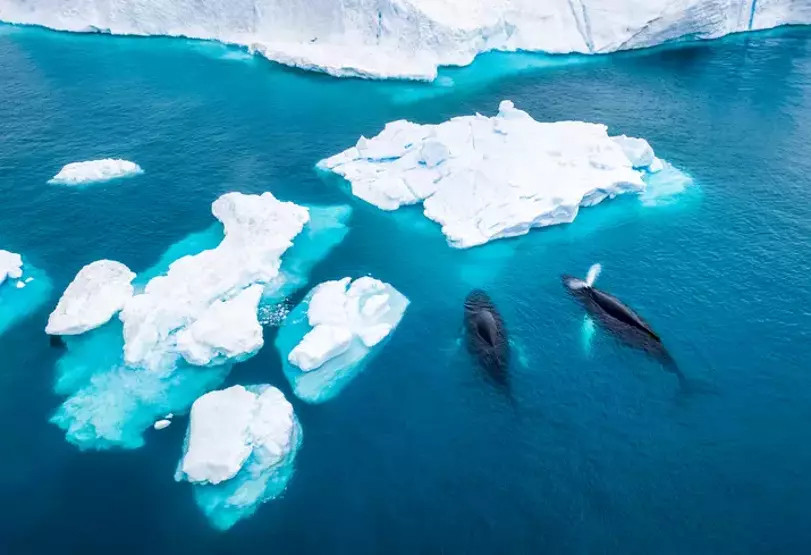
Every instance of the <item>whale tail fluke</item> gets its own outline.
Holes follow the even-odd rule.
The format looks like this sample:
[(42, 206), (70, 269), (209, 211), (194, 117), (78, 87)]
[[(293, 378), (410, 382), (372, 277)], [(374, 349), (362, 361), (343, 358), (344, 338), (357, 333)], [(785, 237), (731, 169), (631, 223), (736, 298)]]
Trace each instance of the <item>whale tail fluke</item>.
[(594, 283), (599, 276), (601, 272), (602, 268), (601, 264), (595, 263), (589, 268), (585, 282), (586, 286), (592, 287)]

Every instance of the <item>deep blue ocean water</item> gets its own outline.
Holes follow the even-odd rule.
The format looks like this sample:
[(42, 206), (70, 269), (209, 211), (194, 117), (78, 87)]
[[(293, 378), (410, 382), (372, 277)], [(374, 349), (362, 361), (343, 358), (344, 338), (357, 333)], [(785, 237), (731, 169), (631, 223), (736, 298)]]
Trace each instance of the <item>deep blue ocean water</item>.
[[(601, 553), (799, 553), (811, 551), (808, 502), (811, 497), (811, 256), (811, 30), (799, 28), (665, 49), (590, 59), (495, 54), (482, 57), (470, 68), (444, 71), (438, 85), (341, 80), (290, 70), (218, 45), (178, 40), (79, 36), (0, 26), (0, 247), (21, 253), (54, 284), (47, 303), (0, 336), (0, 552), (9, 553)], [(86, 262), (111, 257), (139, 271), (152, 267), (170, 245), (211, 225), (210, 205), (222, 192), (273, 192), (276, 197), (303, 203), (353, 205), (349, 236), (313, 271), (311, 282), (369, 273), (394, 285), (412, 300), (407, 315), (383, 351), (334, 400), (310, 406), (294, 398), (274, 347), (275, 328), (265, 329), (265, 349), (232, 369), (226, 383), (269, 383), (282, 389), (294, 405), (305, 436), (287, 492), (227, 532), (214, 531), (193, 502), (191, 486), (173, 481), (186, 427), (185, 416), (160, 433), (148, 430), (146, 445), (137, 450), (79, 451), (49, 419), (63, 399), (53, 392), (57, 357), (42, 330), (58, 295)], [(398, 118), (434, 123), (477, 111), (491, 115), (505, 97), (540, 120), (578, 119), (608, 123), (611, 132), (646, 137), (660, 155), (695, 178), (695, 187), (663, 206), (646, 206), (625, 198), (582, 211), (576, 222), (465, 252), (448, 248), (437, 227), (410, 211), (386, 214), (347, 196), (338, 183), (318, 177), (312, 165)], [(597, 260), (605, 266), (598, 284), (640, 311), (662, 336), (692, 386), (685, 390), (653, 361), (598, 332), (588, 353), (582, 342), (583, 313), (560, 286), (561, 273), (583, 274)], [(458, 345), (464, 295), (473, 287), (485, 287), (500, 308), (524, 361), (513, 361), (509, 394), (489, 382)], [(147, 171), (141, 177), (73, 190), (45, 183), (66, 162), (110, 156), (135, 160)]]

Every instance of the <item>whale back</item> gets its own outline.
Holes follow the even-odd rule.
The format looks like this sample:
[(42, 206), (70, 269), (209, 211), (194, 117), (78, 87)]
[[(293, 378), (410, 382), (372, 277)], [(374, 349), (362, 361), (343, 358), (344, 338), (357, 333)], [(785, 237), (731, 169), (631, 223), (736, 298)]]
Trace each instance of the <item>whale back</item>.
[(657, 341), (661, 341), (659, 337), (643, 319), (631, 309), (614, 296), (594, 288), (589, 288), (590, 295), (594, 302), (606, 313), (611, 317), (630, 326), (641, 330)]

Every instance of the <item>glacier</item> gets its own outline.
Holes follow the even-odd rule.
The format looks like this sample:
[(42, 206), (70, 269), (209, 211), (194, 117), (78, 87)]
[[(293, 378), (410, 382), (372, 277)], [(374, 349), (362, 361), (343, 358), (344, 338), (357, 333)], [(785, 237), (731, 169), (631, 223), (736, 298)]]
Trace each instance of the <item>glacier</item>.
[(388, 123), (380, 134), (370, 139), (361, 136), (356, 145), (316, 164), (320, 171), (339, 175), (349, 182), (353, 195), (384, 210), (395, 210), (405, 205), (422, 203), (425, 216), (441, 225), (442, 231), (452, 246), (467, 249), (496, 239), (523, 235), (533, 228), (573, 222), (581, 206), (591, 206), (624, 193), (643, 193), (647, 186), (646, 178), (665, 168), (665, 162), (657, 158), (647, 141), (626, 136), (610, 137), (605, 125), (574, 121), (546, 123), (537, 121), (505, 99), (494, 117), (479, 115), (457, 117), (437, 125), (422, 125), (400, 120)]
[(50, 295), (52, 287), (50, 279), (44, 272), (27, 262), (20, 254), (0, 249), (0, 336), (18, 322), (36, 312), (47, 300)]
[(804, 0), (544, 0), (342, 0), (181, 0), (171, 2), (147, 0), (0, 0), (0, 20), (11, 23), (39, 25), (63, 31), (112, 33), (126, 35), (163, 35), (215, 40), (244, 47), (277, 62), (336, 75), (382, 78), (435, 79), (438, 66), (468, 65), (478, 53), (492, 50), (595, 54), (646, 47), (683, 39), (710, 39), (737, 32), (765, 29), (782, 25), (811, 23), (811, 3)]
[(196, 501), (214, 527), (223, 530), (228, 529), (241, 519), (252, 515), (261, 503), (279, 496), (284, 490), (293, 473), (293, 463), (302, 439), (302, 430), (291, 405), (277, 388), (264, 384), (251, 386), (236, 385), (223, 390), (209, 392), (196, 400), (192, 405), (183, 454), (176, 471), (175, 480), (192, 482)]
[(132, 297), (134, 289), (131, 282), (137, 276), (129, 268), (120, 262), (108, 260), (98, 260), (83, 267), (68, 286), (50, 316), (45, 331), (52, 335), (73, 335), (80, 334), (103, 325), (122, 309), (125, 303)]
[(134, 162), (118, 159), (103, 159), (97, 160), (68, 163), (47, 183), (74, 186), (103, 182), (115, 179), (134, 176), (143, 173), (142, 168)]
[(334, 397), (356, 376), (381, 344), (397, 327), (409, 303), (407, 298), (390, 285), (370, 277), (363, 277), (353, 280), (349, 278), (324, 282), (315, 287), (287, 317), (277, 336), (276, 345), (282, 357), (283, 370), (298, 398), (311, 403), (321, 403)]
[(144, 433), (167, 414), (185, 412), (195, 399), (220, 385), (234, 363), (252, 356), (263, 344), (262, 331), (256, 315), (265, 307), (270, 310), (307, 281), (310, 270), (345, 236), (351, 209), (346, 206), (320, 206), (306, 207), (279, 201), (269, 193), (258, 195), (227, 193), (214, 202), (211, 210), (221, 223), (189, 236), (169, 247), (153, 267), (142, 270), (132, 282), (136, 293), (125, 303), (119, 317), (83, 334), (64, 337), (66, 349), (56, 365), (55, 393), (67, 397), (50, 420), (65, 431), (67, 440), (82, 449), (137, 448), (144, 444)]

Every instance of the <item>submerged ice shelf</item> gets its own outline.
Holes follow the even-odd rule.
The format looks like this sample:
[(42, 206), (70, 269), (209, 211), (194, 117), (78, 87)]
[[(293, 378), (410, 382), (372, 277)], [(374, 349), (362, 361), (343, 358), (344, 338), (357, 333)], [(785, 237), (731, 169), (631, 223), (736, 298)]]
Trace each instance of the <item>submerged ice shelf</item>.
[[(51, 420), (66, 431), (67, 439), (81, 448), (138, 447), (143, 444), (143, 432), (168, 413), (184, 412), (197, 397), (220, 385), (233, 363), (253, 355), (262, 344), (262, 331), (257, 319), (258, 309), (276, 304), (307, 281), (310, 270), (346, 235), (349, 207), (305, 207), (276, 200), (270, 193), (249, 196), (231, 192), (217, 199), (211, 209), (224, 225), (191, 236), (170, 248), (155, 266), (144, 271), (134, 280), (136, 294), (125, 302), (119, 318), (83, 335), (64, 337), (67, 349), (57, 364), (56, 393), (68, 396)], [(301, 243), (291, 248), (293, 239)]]
[(21, 320), (39, 309), (47, 299), (51, 290), (51, 282), (43, 272), (25, 261), (21, 255), (7, 250), (0, 250), (0, 334), (2, 334)]
[(260, 504), (281, 495), (293, 473), (293, 462), (302, 439), (302, 432), (292, 406), (278, 389), (267, 385), (244, 386), (236, 385), (224, 390), (212, 391), (200, 397), (192, 405), (183, 454), (174, 478), (194, 483), (194, 495), (198, 505), (217, 529), (228, 529), (241, 519), (252, 515)]
[(75, 186), (107, 181), (115, 179), (134, 176), (143, 173), (142, 168), (134, 162), (118, 159), (103, 159), (70, 163), (65, 165), (48, 183)]
[(581, 206), (591, 206), (624, 193), (643, 193), (647, 186), (646, 178), (667, 166), (656, 157), (647, 141), (626, 136), (610, 137), (605, 125), (573, 121), (546, 123), (536, 121), (508, 101), (503, 101), (496, 116), (489, 118), (481, 115), (457, 117), (439, 125), (421, 125), (402, 120), (389, 123), (379, 135), (370, 139), (361, 136), (356, 146), (320, 162), (317, 168), (340, 175), (349, 182), (354, 195), (384, 210), (395, 210), (403, 206), (422, 202), (425, 216), (438, 223), (450, 244), (462, 248), (484, 244), (491, 240), (525, 234), (533, 228), (573, 222)]
[(811, 24), (811, 3), (797, 0), (518, 0), (357, 0), (345, 3), (332, 0), (242, 0), (238, 1), (96, 0), (0, 0), (0, 21), (40, 25), (65, 31), (102, 32), (129, 35), (163, 35), (207, 39), (241, 45), (281, 63), (334, 74), (384, 78), (434, 79), (439, 65), (468, 65), (478, 53), (493, 50), (592, 54), (652, 46), (684, 38), (705, 39), (742, 31), (764, 29), (787, 24)]
[(408, 303), (407, 298), (390, 285), (370, 277), (362, 277), (353, 281), (349, 278), (318, 284), (288, 316), (278, 334), (276, 344), (281, 354), (284, 371), (296, 395), (307, 402), (316, 403), (327, 401), (339, 393), (365, 365), (379, 346), (394, 330), (402, 318)]

